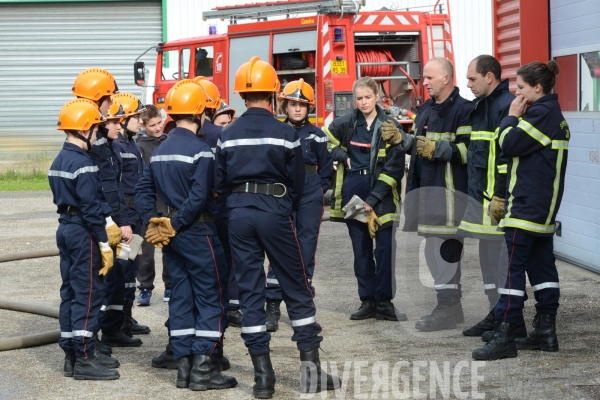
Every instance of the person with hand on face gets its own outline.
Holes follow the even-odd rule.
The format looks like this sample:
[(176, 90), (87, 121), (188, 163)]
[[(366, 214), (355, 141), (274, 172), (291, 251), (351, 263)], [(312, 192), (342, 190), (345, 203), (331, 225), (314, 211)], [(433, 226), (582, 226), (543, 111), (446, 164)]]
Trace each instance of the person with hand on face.
[[(361, 307), (349, 317), (353, 320), (375, 318), (380, 320), (407, 321), (406, 315), (396, 309), (391, 301), (395, 295), (395, 226), (400, 220), (400, 182), (404, 174), (405, 164), (405, 152), (411, 148), (413, 139), (404, 132), (397, 121), (385, 114), (378, 104), (380, 98), (378, 84), (370, 77), (363, 77), (354, 82), (353, 93), (358, 107), (351, 113), (335, 119), (325, 130), (331, 143), (333, 159), (339, 162), (334, 183), (330, 216), (332, 221), (346, 222), (354, 254), (354, 269), (358, 284), (358, 291)], [(368, 215), (366, 224), (354, 219), (344, 219), (345, 213), (341, 210), (356, 194), (364, 201), (364, 208)]]
[(454, 87), (454, 67), (448, 59), (437, 57), (428, 61), (423, 70), (423, 83), (430, 97), (421, 107), (413, 126), (416, 142), (413, 148), (407, 180), (407, 192), (405, 206), (406, 222), (403, 231), (417, 231), (419, 236), (425, 236), (425, 258), (434, 282), (437, 304), (431, 314), (422, 316), (415, 326), (417, 330), (425, 332), (456, 328), (456, 324), (464, 321), (461, 299), (460, 270), (460, 257), (462, 253), (463, 239), (457, 235), (457, 230), (466, 208), (466, 195), (468, 186), (467, 163), (467, 150), (469, 145), (471, 130), (469, 119), (472, 103), (460, 96), (458, 87)]
[(96, 324), (102, 303), (104, 278), (112, 268), (114, 260), (110, 242), (115, 245), (121, 240), (109, 229), (116, 226), (110, 216), (110, 207), (105, 203), (101, 189), (101, 182), (97, 165), (89, 153), (99, 127), (105, 120), (94, 102), (84, 99), (77, 99), (64, 104), (58, 119), (58, 128), (66, 133), (67, 139), (51, 166), (48, 175), (54, 203), (60, 216), (56, 237), (59, 250), (62, 283), (60, 291), (61, 299), (59, 314), (61, 336), (59, 343), (65, 354), (63, 375), (77, 379), (98, 380), (119, 379), (119, 373), (104, 367), (96, 350), (93, 328)]
[[(135, 186), (143, 173), (144, 163), (140, 149), (133, 139), (140, 130), (140, 114), (145, 111), (145, 107), (135, 95), (128, 93), (120, 93), (111, 96), (111, 100), (121, 106), (125, 115), (120, 123), (120, 128), (117, 139), (113, 143), (115, 151), (119, 153), (122, 160), (122, 177), (120, 183), (123, 191), (125, 203), (122, 213), (127, 215), (131, 225), (121, 228), (128, 228), (126, 237), (129, 238), (126, 243), (131, 241), (132, 234), (141, 235), (141, 219), (134, 206)], [(125, 285), (124, 296), (124, 322), (121, 330), (125, 335), (130, 336), (150, 333), (150, 328), (144, 325), (140, 325), (132, 316), (133, 303), (135, 299), (136, 279), (139, 267), (139, 260), (137, 256), (134, 261), (117, 259), (117, 263), (122, 264)]]
[[(559, 347), (556, 332), (556, 318), (560, 295), (559, 279), (553, 251), (553, 236), (556, 230), (555, 219), (559, 209), (564, 190), (570, 132), (558, 102), (558, 95), (552, 93), (559, 69), (556, 61), (532, 62), (517, 69), (517, 96), (511, 104), (508, 114), (500, 123), (499, 141), (503, 154), (508, 157), (507, 176), (508, 187), (506, 193), (493, 193), (507, 199), (504, 216), (499, 225), (503, 228), (508, 254), (508, 276), (504, 287), (499, 289), (500, 298), (494, 309), (495, 318), (498, 323), (492, 338), (484, 347), (473, 351), (472, 355), (475, 360), (492, 360), (518, 356), (518, 350), (537, 350), (555, 352)], [(526, 337), (515, 337), (515, 331), (521, 320), (526, 286), (526, 273), (533, 288), (536, 304), (536, 313), (533, 324), (534, 330)]]
[[(327, 149), (327, 136), (319, 129), (310, 123), (308, 116), (315, 103), (313, 88), (302, 79), (290, 82), (285, 87), (279, 97), (279, 103), (280, 113), (287, 115), (285, 122), (297, 130), (302, 149), (305, 165), (305, 178), (304, 189), (300, 203), (293, 215), (297, 236), (300, 246), (307, 274), (306, 278), (314, 295), (315, 290), (312, 284), (315, 268), (315, 260), (317, 244), (324, 206), (323, 195), (329, 186), (333, 169), (333, 160)], [(267, 276), (266, 307), (267, 312), (266, 327), (268, 332), (274, 332), (278, 330), (278, 321), (280, 317), (280, 304), (283, 299), (280, 286), (273, 268), (269, 267)], [(270, 260), (272, 264), (278, 260)]]
[[(227, 325), (226, 305), (228, 300), (224, 254), (216, 233), (214, 216), (210, 211), (214, 209), (213, 184), (214, 155), (207, 143), (199, 137), (204, 120), (205, 105), (210, 101), (205, 91), (193, 80), (186, 79), (178, 82), (170, 89), (165, 98), (165, 110), (178, 126), (169, 133), (169, 138), (155, 150), (136, 187), (135, 205), (142, 218), (143, 223), (148, 225), (146, 239), (162, 249), (166, 256), (173, 287), (169, 303), (169, 318), (168, 323), (171, 345), (178, 369), (176, 387), (199, 391), (231, 388), (237, 385), (236, 379), (219, 373), (225, 368), (223, 354), (223, 335)], [(167, 207), (162, 217), (157, 213), (156, 204), (157, 195)]]
[[(507, 114), (511, 103), (515, 97), (509, 90), (508, 79), (501, 81), (501, 64), (491, 55), (480, 55), (470, 62), (467, 73), (468, 86), (476, 97), (470, 116), (472, 130), (467, 155), (468, 189), (468, 201), (467, 208), (459, 227), (458, 232), (461, 236), (479, 239), (479, 258), (485, 293), (488, 298), (489, 306), (487, 316), (477, 324), (463, 330), (464, 336), (482, 336), (484, 332), (493, 331), (495, 320), (493, 310), (498, 298), (498, 287), (505, 282), (499, 282), (499, 277), (506, 276), (506, 268), (503, 232), (499, 230), (497, 225), (501, 218), (495, 213), (490, 214), (487, 209), (497, 204), (504, 204), (504, 198), (495, 196), (494, 193), (504, 193), (506, 186), (506, 158), (502, 153), (497, 142), (499, 124)], [(526, 329), (523, 321), (522, 326), (522, 335), (526, 337)]]

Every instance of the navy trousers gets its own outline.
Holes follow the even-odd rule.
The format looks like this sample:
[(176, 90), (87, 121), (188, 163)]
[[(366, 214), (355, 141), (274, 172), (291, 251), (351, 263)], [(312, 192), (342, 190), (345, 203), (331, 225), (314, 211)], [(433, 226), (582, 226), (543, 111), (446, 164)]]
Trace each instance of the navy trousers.
[(223, 250), (226, 262), (226, 265), (229, 276), (228, 284), (229, 296), (229, 300), (228, 309), (233, 310), (239, 309), (239, 288), (233, 272), (233, 260), (231, 252), (231, 248), (229, 238), (229, 218), (218, 218), (216, 221), (217, 234)]
[[(135, 300), (136, 284), (136, 279), (139, 269), (139, 256), (132, 261), (130, 260), (119, 260), (123, 267), (124, 281), (124, 301), (130, 301)], [(136, 224), (131, 226), (133, 233), (140, 235), (141, 231), (141, 223), (139, 220)]]
[(492, 311), (499, 298), (498, 288), (503, 286), (505, 276), (506, 278), (507, 258), (506, 249), (504, 240), (485, 240), (481, 239), (479, 242), (479, 253), (480, 265), (484, 286), (484, 290), (490, 305)]
[(169, 312), (168, 327), (175, 360), (192, 354), (211, 355), (215, 349), (222, 346), (223, 335), (228, 324), (226, 312), (228, 301), (226, 261), (217, 236), (199, 234), (199, 223), (195, 223), (189, 228), (178, 233), (163, 250), (166, 256), (172, 283), (172, 291), (169, 303)]
[[(395, 238), (396, 228), (392, 227), (377, 230), (374, 248), (372, 239), (369, 234), (367, 224), (354, 220), (347, 220), (346, 223), (352, 243), (354, 258), (354, 270), (358, 285), (358, 293), (361, 301), (372, 300), (381, 301), (394, 299), (396, 288), (394, 265), (396, 243)], [(342, 189), (342, 198), (343, 204), (347, 204), (354, 194), (364, 200), (370, 195), (370, 175), (354, 175), (349, 171), (344, 181)]]
[[(312, 281), (314, 275), (317, 246), (324, 206), (323, 193), (321, 187), (317, 187), (314, 191), (304, 194), (302, 198), (299, 206), (293, 216), (294, 223), (303, 258), (309, 284), (314, 298), (315, 290)], [(279, 301), (283, 299), (280, 286), (273, 268), (269, 265), (267, 280), (267, 287), (266, 298), (270, 301), (274, 300)], [(270, 260), (271, 264), (274, 261)]]
[(436, 292), (438, 304), (451, 306), (459, 302), (462, 295), (460, 280), (461, 278), (461, 265), (460, 258), (462, 254), (463, 246), (463, 238), (449, 238), (427, 237), (425, 244), (425, 257), (427, 265), (434, 280), (434, 285)]
[(114, 263), (113, 267), (105, 277), (105, 291), (101, 309), (101, 313), (99, 318), (101, 331), (105, 334), (112, 334), (120, 331), (124, 321), (124, 313), (123, 309), (124, 301), (125, 281), (123, 260), (116, 259), (116, 252), (114, 252)]
[(266, 312), (264, 307), (266, 296), (265, 274), (264, 269), (265, 253), (271, 261), (282, 290), (282, 294), (294, 332), (292, 340), (297, 342), (298, 350), (308, 350), (317, 347), (322, 340), (320, 326), (316, 321), (316, 310), (294, 225), (291, 217), (285, 217), (254, 208), (247, 207), (231, 209), (229, 224), (229, 233), (235, 268), (236, 279), (239, 285), (240, 305), (244, 316), (241, 335), (251, 355), (268, 354), (270, 335), (266, 330)]
[(536, 312), (545, 314), (556, 315), (559, 306), (560, 290), (559, 280), (553, 252), (553, 236), (535, 236), (522, 229), (505, 228), (505, 237), (508, 255), (508, 274), (505, 286), (499, 290), (500, 298), (494, 310), (496, 319), (503, 322), (518, 323), (524, 305), (526, 284), (525, 276), (527, 273), (536, 301)]
[(95, 345), (94, 330), (97, 326), (103, 295), (103, 278), (98, 275), (101, 265), (101, 258), (98, 246), (79, 218), (79, 223), (60, 223), (56, 235), (56, 239), (60, 257), (60, 268), (62, 283), (60, 290), (61, 301), (59, 311), (59, 321), (61, 333), (59, 344), (67, 356), (86, 357), (94, 355)]

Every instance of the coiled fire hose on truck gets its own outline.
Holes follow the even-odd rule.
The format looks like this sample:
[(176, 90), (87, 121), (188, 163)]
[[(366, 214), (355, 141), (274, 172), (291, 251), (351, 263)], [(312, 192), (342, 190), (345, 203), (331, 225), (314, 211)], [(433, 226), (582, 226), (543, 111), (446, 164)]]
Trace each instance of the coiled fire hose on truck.
[[(48, 344), (57, 343), (60, 338), (60, 329), (50, 331), (36, 334), (6, 338), (0, 339), (0, 351), (5, 351)], [(31, 303), (11, 301), (0, 299), (0, 309), (23, 312), (50, 317), (58, 319), (59, 311), (58, 307), (49, 306)], [(0, 263), (19, 260), (55, 256), (59, 255), (58, 249), (35, 251), (11, 254), (0, 255)]]

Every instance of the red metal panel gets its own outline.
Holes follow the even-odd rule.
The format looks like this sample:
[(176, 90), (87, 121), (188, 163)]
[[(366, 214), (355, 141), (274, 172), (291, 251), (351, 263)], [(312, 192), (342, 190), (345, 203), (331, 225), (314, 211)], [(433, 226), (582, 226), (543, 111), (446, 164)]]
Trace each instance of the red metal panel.
[(556, 77), (555, 93), (559, 94), (559, 102), (563, 111), (578, 111), (577, 95), (578, 85), (578, 79), (577, 54), (565, 56), (556, 57), (556, 62), (559, 64), (560, 72)]
[(494, 0), (494, 55), (501, 63), (503, 70), (502, 77), (510, 79), (510, 87), (513, 93), (516, 89), (516, 72), (519, 67), (533, 61), (547, 62), (549, 58), (549, 38), (548, 21), (549, 5), (547, 0)]

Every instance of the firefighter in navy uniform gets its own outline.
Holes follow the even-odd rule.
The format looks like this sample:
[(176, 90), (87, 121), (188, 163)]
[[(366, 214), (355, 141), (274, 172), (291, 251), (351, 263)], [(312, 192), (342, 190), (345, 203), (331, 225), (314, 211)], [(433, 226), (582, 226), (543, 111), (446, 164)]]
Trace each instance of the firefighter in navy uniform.
[[(223, 334), (227, 326), (226, 306), (228, 299), (224, 254), (216, 234), (213, 214), (209, 213), (213, 206), (213, 175), (214, 155), (209, 146), (197, 136), (202, 124), (204, 107), (210, 100), (202, 88), (192, 80), (181, 80), (170, 89), (165, 98), (165, 109), (178, 126), (170, 132), (169, 137), (155, 150), (136, 187), (135, 205), (142, 218), (144, 224), (148, 224), (146, 239), (162, 249), (166, 256), (172, 283), (168, 324), (171, 344), (178, 368), (176, 387), (199, 391), (230, 388), (237, 385), (235, 378), (222, 375)], [(156, 206), (156, 195), (166, 204), (165, 215), (159, 218)]]
[[(487, 209), (495, 193), (504, 193), (506, 189), (506, 159), (499, 149), (496, 138), (500, 122), (506, 116), (511, 103), (515, 97), (509, 90), (508, 78), (501, 82), (501, 64), (491, 55), (480, 55), (470, 62), (467, 73), (468, 86), (476, 98), (470, 115), (472, 130), (467, 154), (468, 184), (468, 202), (467, 209), (457, 232), (462, 236), (479, 239), (479, 258), (485, 292), (489, 302), (488, 315), (476, 325), (463, 330), (464, 336), (481, 336), (484, 332), (493, 330), (495, 322), (493, 309), (498, 299), (498, 288), (505, 283), (497, 281), (505, 275), (505, 264), (501, 257), (504, 241), (503, 232), (498, 229), (497, 222)], [(522, 336), (526, 336), (526, 329), (523, 321), (520, 331)], [(502, 253), (503, 259), (507, 255)], [(499, 268), (504, 270), (501, 274)]]
[[(375, 318), (384, 320), (401, 321), (407, 320), (406, 315), (396, 309), (391, 301), (395, 294), (394, 250), (395, 246), (395, 225), (399, 220), (399, 183), (404, 175), (405, 161), (405, 151), (412, 144), (412, 138), (401, 131), (400, 125), (392, 118), (386, 115), (377, 104), (379, 100), (379, 90), (375, 81), (365, 76), (354, 83), (353, 91), (358, 108), (352, 113), (335, 119), (325, 130), (331, 143), (333, 159), (338, 162), (334, 185), (330, 216), (332, 221), (346, 222), (352, 245), (354, 256), (354, 270), (358, 283), (358, 294), (361, 301), (361, 307), (349, 317), (353, 320)], [(364, 202), (366, 211), (370, 213), (367, 224), (353, 219), (345, 220), (342, 206), (346, 205), (354, 195), (358, 195)], [(389, 143), (382, 137), (386, 131), (393, 133), (395, 144)], [(375, 249), (373, 249), (373, 238), (375, 238)], [(375, 223), (381, 225), (378, 230)]]
[[(143, 173), (144, 163), (140, 150), (133, 138), (140, 131), (140, 114), (145, 111), (145, 107), (135, 95), (128, 93), (120, 93), (111, 96), (111, 100), (119, 104), (123, 109), (125, 116), (120, 122), (121, 130), (113, 144), (115, 151), (119, 153), (122, 160), (122, 172), (121, 185), (124, 196), (125, 205), (121, 213), (127, 215), (133, 234), (141, 235), (141, 219), (134, 206), (135, 186)], [(134, 261), (117, 259), (116, 262), (122, 264), (125, 285), (124, 294), (124, 322), (121, 328), (122, 332), (128, 336), (150, 333), (150, 327), (139, 324), (132, 316), (132, 311), (136, 288), (136, 278), (139, 267), (139, 256)]]
[[(556, 334), (556, 316), (560, 298), (559, 280), (553, 252), (553, 237), (555, 230), (555, 220), (563, 196), (570, 132), (559, 105), (557, 94), (550, 94), (555, 84), (558, 65), (552, 60), (546, 63), (532, 62), (517, 70), (517, 96), (511, 104), (508, 115), (500, 124), (499, 141), (503, 154), (509, 158), (507, 183), (506, 203), (498, 201), (490, 203), (490, 213), (498, 219), (503, 218), (499, 224), (504, 230), (508, 254), (509, 270), (505, 286), (499, 290), (500, 298), (494, 310), (496, 319), (499, 323), (492, 338), (484, 347), (473, 351), (473, 358), (480, 360), (491, 360), (518, 356), (518, 349), (525, 350), (558, 351), (558, 342)], [(526, 338), (515, 338), (515, 329), (521, 318), (526, 286), (526, 273), (532, 286), (536, 302), (536, 313), (533, 325), (534, 329)], [(503, 194), (495, 193), (496, 197), (501, 198)]]
[[(61, 151), (53, 162), (48, 174), (54, 202), (60, 215), (56, 238), (59, 251), (62, 283), (60, 291), (61, 299), (59, 318), (61, 333), (59, 345), (65, 353), (63, 375), (77, 379), (98, 380), (119, 379), (119, 372), (108, 369), (101, 361), (101, 354), (96, 349), (93, 329), (96, 325), (103, 297), (103, 278), (113, 266), (113, 247), (119, 243), (121, 236), (120, 230), (110, 217), (110, 210), (103, 198), (98, 168), (89, 153), (99, 125), (105, 120), (94, 102), (84, 99), (76, 99), (64, 105), (59, 115), (58, 129), (66, 132), (67, 138)], [(106, 356), (105, 361), (117, 361)]]
[(462, 251), (462, 239), (456, 235), (459, 224), (465, 211), (467, 187), (467, 152), (471, 130), (469, 123), (469, 114), (472, 107), (470, 102), (461, 97), (453, 82), (454, 70), (453, 65), (446, 58), (432, 58), (424, 68), (424, 84), (431, 98), (424, 103), (416, 118), (414, 126), (416, 143), (413, 147), (407, 184), (407, 192), (405, 206), (406, 221), (403, 231), (418, 231), (418, 235), (425, 236), (425, 258), (433, 278), (437, 297), (437, 305), (431, 314), (423, 316), (416, 324), (416, 329), (423, 331), (434, 331), (456, 328), (456, 323), (462, 323), (464, 319), (461, 302), (460, 273), (460, 255)]
[[(294, 212), (294, 222), (307, 274), (307, 280), (314, 295), (315, 291), (312, 285), (312, 280), (314, 275), (317, 244), (324, 207), (323, 193), (329, 188), (333, 166), (333, 160), (327, 149), (327, 137), (324, 133), (309, 122), (308, 117), (309, 111), (315, 104), (313, 88), (301, 79), (287, 84), (280, 95), (279, 100), (280, 113), (288, 115), (284, 122), (294, 127), (297, 131), (301, 143), (305, 164), (305, 178), (304, 189), (298, 209)], [(267, 314), (266, 327), (268, 332), (274, 332), (278, 330), (278, 321), (280, 317), (280, 304), (282, 300), (281, 289), (273, 268), (269, 267), (267, 278), (266, 304)], [(270, 260), (271, 264), (278, 260)]]
[(275, 119), (270, 110), (274, 92), (279, 92), (279, 83), (275, 69), (256, 56), (236, 70), (234, 91), (240, 93), (246, 104), (248, 110), (222, 131), (216, 154), (215, 187), (221, 198), (225, 198), (230, 209), (229, 230), (236, 279), (239, 285), (241, 308), (244, 316), (241, 335), (250, 354), (254, 366), (255, 382), (253, 393), (256, 398), (271, 398), (275, 390), (275, 375), (269, 355), (270, 334), (266, 330), (264, 258), (266, 254), (273, 262), (294, 332), (292, 340), (297, 342), (301, 361), (301, 392), (331, 390), (341, 385), (338, 377), (327, 375), (322, 377), (328, 387), (321, 387), (321, 376), (326, 373), (320, 369), (319, 352), (321, 326), (316, 321), (316, 311), (291, 216), (300, 203), (304, 185), (305, 166), (298, 134), (294, 128)]

